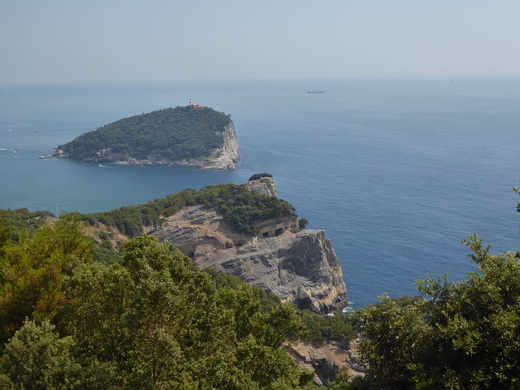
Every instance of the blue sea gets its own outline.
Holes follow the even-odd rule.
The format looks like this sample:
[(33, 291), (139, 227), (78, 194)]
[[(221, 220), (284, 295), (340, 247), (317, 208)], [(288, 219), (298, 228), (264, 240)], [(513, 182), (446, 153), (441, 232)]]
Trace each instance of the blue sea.
[[(475, 267), (467, 257), (468, 249), (459, 241), (475, 232), (492, 246), (492, 252), (518, 251), (520, 214), (516, 213), (516, 202), (520, 200), (512, 189), (520, 180), (520, 78), (479, 78), (205, 81), (190, 81), (157, 83), (0, 85), (0, 149), (0, 181), (0, 209), (48, 210), (58, 214), (66, 211), (95, 212), (146, 202), (186, 188), (199, 188), (218, 183), (244, 183), (253, 173), (268, 172), (275, 176), (280, 196), (295, 206), (299, 215), (310, 220), (309, 228), (324, 229), (331, 240), (342, 265), (351, 307), (358, 308), (378, 301), (377, 297), (386, 292), (391, 296), (415, 295), (414, 278), (448, 274), (450, 281), (462, 280)], [(163, 108), (187, 105), (188, 99), (231, 115), (236, 128), (241, 154), (241, 163), (235, 172), (209, 172), (177, 167), (123, 167), (38, 157), (81, 134), (122, 118)], [(323, 90), (324, 94), (308, 94), (308, 89)]]

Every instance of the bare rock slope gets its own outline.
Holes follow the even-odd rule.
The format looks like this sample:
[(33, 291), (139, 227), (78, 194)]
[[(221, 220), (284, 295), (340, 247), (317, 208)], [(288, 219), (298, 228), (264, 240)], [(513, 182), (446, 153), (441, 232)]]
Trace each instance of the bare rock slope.
[(198, 162), (196, 161), (193, 165), (205, 170), (235, 170), (239, 157), (239, 152), (235, 129), (233, 122), (230, 122), (221, 134), (223, 139), (223, 146), (212, 153), (212, 157), (206, 160), (208, 161)]
[(216, 210), (199, 205), (184, 208), (166, 220), (164, 224), (152, 233), (161, 240), (169, 241), (194, 260), (200, 269), (210, 268), (236, 276), (247, 283), (278, 295), (282, 300), (296, 304), (299, 308), (307, 308), (317, 313), (323, 314), (340, 311), (347, 306), (346, 288), (342, 276), (342, 269), (330, 241), (323, 230), (300, 230), (295, 216), (280, 220), (267, 220), (256, 226), (261, 233), (254, 238), (235, 231)]
[(364, 375), (365, 368), (360, 363), (358, 348), (359, 339), (353, 339), (346, 348), (334, 342), (317, 345), (300, 341), (286, 346), (289, 354), (301, 367), (315, 373), (314, 383), (320, 386), (327, 386), (331, 381), (336, 379), (341, 369), (346, 369), (350, 376), (355, 376)]

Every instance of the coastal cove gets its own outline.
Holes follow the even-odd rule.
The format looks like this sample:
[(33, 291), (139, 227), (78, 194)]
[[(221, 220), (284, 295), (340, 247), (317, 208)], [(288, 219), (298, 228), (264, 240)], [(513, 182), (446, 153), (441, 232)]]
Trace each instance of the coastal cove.
[[(59, 214), (65, 211), (96, 212), (141, 203), (189, 188), (199, 189), (217, 183), (244, 183), (252, 173), (269, 172), (276, 178), (279, 196), (294, 205), (299, 216), (307, 218), (312, 229), (325, 229), (342, 265), (349, 298), (354, 308), (376, 302), (379, 295), (387, 291), (391, 296), (412, 295), (416, 293), (413, 283), (416, 277), (448, 274), (451, 281), (462, 279), (474, 267), (466, 257), (467, 250), (459, 240), (473, 233), (483, 236), (494, 252), (518, 249), (518, 216), (515, 210), (517, 196), (512, 190), (520, 178), (520, 134), (519, 130), (520, 79), (489, 78), (482, 79), (327, 80), (207, 81), (140, 84), (74, 85), (3, 85), (0, 90), (0, 150), (0, 193), (0, 208), (46, 210)], [(181, 167), (153, 166), (121, 166), (37, 157), (82, 134), (121, 118), (187, 103), (190, 96), (200, 103), (231, 115), (236, 131), (241, 154), (241, 162), (235, 171), (213, 172)], [(325, 91), (318, 94), (307, 93), (310, 87)]]

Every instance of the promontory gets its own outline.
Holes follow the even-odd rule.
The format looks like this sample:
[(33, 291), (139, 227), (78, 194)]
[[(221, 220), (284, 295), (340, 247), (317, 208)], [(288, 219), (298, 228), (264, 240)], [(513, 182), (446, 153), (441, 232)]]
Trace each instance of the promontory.
[(210, 170), (235, 170), (239, 155), (235, 129), (230, 116), (211, 108), (192, 103), (191, 98), (188, 106), (164, 109), (119, 120), (82, 135), (72, 141), (57, 147), (55, 156), (97, 163), (113, 163), (123, 165), (181, 165)]
[(323, 230), (306, 229), (307, 219), (298, 219), (293, 206), (277, 196), (277, 186), (271, 175), (265, 173), (252, 176), (246, 185), (224, 184), (206, 187), (198, 191), (191, 189), (140, 205), (125, 207), (107, 212), (85, 215), (83, 220), (88, 224), (92, 237), (103, 244), (105, 248), (119, 248), (122, 241), (143, 233), (155, 236), (162, 242), (167, 241), (193, 260), (194, 264), (201, 269), (210, 269), (218, 273), (230, 274), (249, 284), (276, 295), (283, 301), (292, 303), (301, 309), (307, 309), (320, 314), (340, 312), (347, 306), (347, 294), (341, 266), (330, 241)]

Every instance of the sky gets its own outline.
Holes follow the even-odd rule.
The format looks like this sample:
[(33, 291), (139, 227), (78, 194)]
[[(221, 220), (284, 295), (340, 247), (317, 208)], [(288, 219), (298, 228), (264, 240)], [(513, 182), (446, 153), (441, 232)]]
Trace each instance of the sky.
[(211, 79), (349, 78), (372, 77), (411, 77), (434, 76), (448, 77), (520, 74), (520, 0), (514, 0), (286, 0), (182, 0), (92, 0), (86, 1), (64, 0), (0, 0), (0, 83), (144, 81)]

